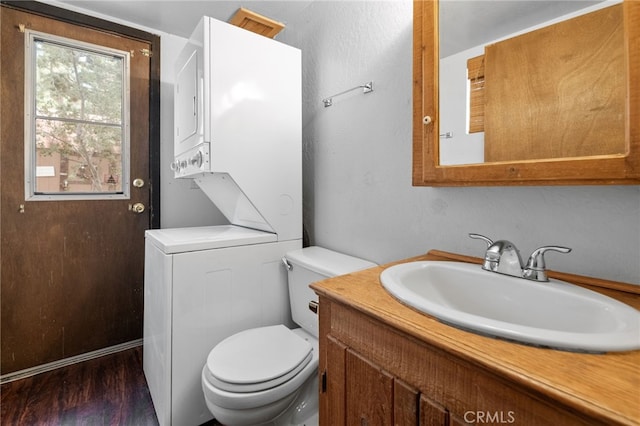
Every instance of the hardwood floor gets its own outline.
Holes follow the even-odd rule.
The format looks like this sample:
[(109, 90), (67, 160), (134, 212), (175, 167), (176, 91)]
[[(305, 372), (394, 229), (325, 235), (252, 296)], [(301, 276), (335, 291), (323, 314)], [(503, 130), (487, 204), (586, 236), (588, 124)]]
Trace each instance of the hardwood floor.
[(0, 387), (0, 425), (39, 425), (63, 426), (71, 425), (94, 426), (108, 425), (113, 426), (128, 425), (135, 426), (158, 425), (158, 423), (142, 368), (142, 347), (135, 348), (5, 384)]

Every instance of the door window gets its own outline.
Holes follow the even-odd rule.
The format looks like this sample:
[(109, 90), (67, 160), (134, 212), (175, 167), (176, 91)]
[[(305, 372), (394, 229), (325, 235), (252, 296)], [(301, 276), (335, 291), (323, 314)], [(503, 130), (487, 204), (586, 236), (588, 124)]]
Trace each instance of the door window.
[(129, 53), (33, 31), (26, 31), (26, 65), (25, 175), (25, 191), (27, 200), (98, 199), (129, 198), (129, 149)]

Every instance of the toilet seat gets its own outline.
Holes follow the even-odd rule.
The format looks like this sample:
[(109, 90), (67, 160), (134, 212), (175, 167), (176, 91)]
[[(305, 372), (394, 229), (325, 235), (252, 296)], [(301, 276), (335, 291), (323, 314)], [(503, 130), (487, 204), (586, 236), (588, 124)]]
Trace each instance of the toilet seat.
[[(251, 329), (240, 332), (220, 342), (207, 356), (206, 375), (210, 383), (220, 390), (237, 393), (258, 392), (278, 386), (294, 377), (310, 362), (313, 357), (312, 345), (306, 340), (283, 325), (278, 325)], [(287, 348), (287, 352), (282, 352), (282, 348)]]

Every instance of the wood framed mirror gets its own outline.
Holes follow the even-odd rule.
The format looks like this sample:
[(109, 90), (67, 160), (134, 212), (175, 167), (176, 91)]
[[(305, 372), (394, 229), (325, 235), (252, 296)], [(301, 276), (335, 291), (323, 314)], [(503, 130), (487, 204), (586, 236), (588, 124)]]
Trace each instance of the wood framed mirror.
[[(529, 185), (615, 185), (640, 184), (640, 1), (625, 0), (618, 6), (621, 11), (620, 38), (622, 42), (619, 61), (620, 67), (621, 90), (619, 94), (619, 132), (620, 144), (612, 153), (574, 154), (570, 157), (506, 159), (488, 162), (471, 162), (464, 164), (446, 164), (441, 161), (441, 136), (446, 137), (446, 129), (441, 129), (440, 98), (450, 93), (440, 93), (440, 62), (439, 5), (437, 0), (432, 1), (414, 0), (413, 91), (413, 186), (506, 186)], [(559, 145), (560, 141), (554, 140), (556, 133), (564, 137), (563, 143), (571, 139), (562, 130), (568, 127), (560, 121), (560, 115), (553, 113), (546, 117), (549, 122), (558, 124), (558, 132), (547, 133), (544, 143)], [(516, 144), (520, 138), (512, 136), (520, 134), (517, 130), (500, 143)], [(594, 145), (603, 145), (609, 134), (607, 130), (595, 140)], [(502, 118), (496, 121), (505, 127), (517, 124), (510, 118)], [(588, 122), (598, 131), (600, 115), (595, 114)], [(585, 87), (594, 87), (594, 81), (583, 82)], [(584, 134), (573, 138), (581, 142), (585, 140)], [(597, 105), (589, 109), (598, 111)]]

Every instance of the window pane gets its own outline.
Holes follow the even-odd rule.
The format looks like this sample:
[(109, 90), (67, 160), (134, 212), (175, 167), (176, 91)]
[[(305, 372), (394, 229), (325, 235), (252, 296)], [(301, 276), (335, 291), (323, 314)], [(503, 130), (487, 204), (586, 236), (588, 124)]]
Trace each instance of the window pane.
[(40, 116), (55, 117), (120, 124), (122, 120), (123, 66), (123, 58), (106, 55), (41, 40), (35, 42), (36, 52), (36, 115)]
[(98, 124), (58, 121), (46, 119), (36, 119), (36, 193), (74, 192), (78, 193), (97, 192), (122, 192), (122, 145), (121, 128)]

